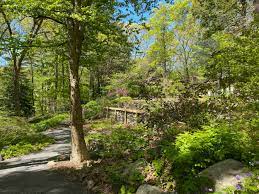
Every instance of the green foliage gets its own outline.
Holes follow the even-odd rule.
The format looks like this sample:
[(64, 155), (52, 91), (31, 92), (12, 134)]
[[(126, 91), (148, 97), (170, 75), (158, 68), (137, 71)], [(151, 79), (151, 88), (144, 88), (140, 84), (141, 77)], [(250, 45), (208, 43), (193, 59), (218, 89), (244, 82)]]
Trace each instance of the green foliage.
[(197, 170), (205, 168), (209, 165), (218, 161), (223, 160), (228, 158), (232, 158), (237, 160), (248, 161), (248, 159), (251, 159), (252, 143), (251, 139), (248, 134), (244, 131), (240, 131), (232, 128), (236, 126), (229, 126), (226, 124), (221, 124), (217, 126), (205, 126), (203, 130), (192, 133), (187, 132), (178, 136), (175, 144), (178, 155), (175, 161), (184, 164), (192, 168), (186, 168), (189, 170), (193, 170), (197, 172)]
[(207, 190), (215, 187), (212, 181), (205, 177), (201, 177), (197, 176), (198, 177), (190, 177), (185, 181), (181, 183), (179, 184), (181, 184), (177, 189), (180, 194), (191, 193), (189, 194), (194, 193), (198, 194), (211, 193)]
[(7, 67), (5, 67), (2, 73), (0, 70), (0, 83), (2, 86), (0, 92), (1, 90), (0, 97), (0, 108), (9, 112), (9, 114), (13, 115), (15, 114), (15, 110), (14, 103), (15, 105), (14, 90), (18, 89), (20, 98), (21, 116), (25, 116), (26, 117), (32, 116), (35, 112), (35, 110), (33, 104), (33, 95), (32, 97), (33, 91), (33, 87), (31, 83), (26, 74), (28, 72), (21, 72), (20, 79), (20, 83), (18, 88), (15, 88), (14, 89), (13, 78), (13, 74), (11, 68)]
[(246, 178), (243, 186), (243, 190), (240, 192), (243, 194), (254, 194), (258, 193), (259, 189), (258, 187), (259, 183), (259, 178), (258, 180), (259, 173), (258, 168), (256, 171), (256, 169), (252, 171), (252, 176)]
[(20, 118), (16, 117), (6, 117), (0, 116), (0, 154), (6, 159), (12, 157), (23, 155), (32, 152), (37, 151), (50, 144), (54, 142), (54, 140), (41, 134), (37, 133), (33, 130), (31, 128), (29, 124), (24, 120)]
[(122, 127), (122, 124), (116, 123), (115, 123), (110, 119), (103, 119), (99, 120), (96, 120), (91, 122), (90, 125), (90, 129), (97, 131), (102, 130), (112, 130), (116, 128)]
[(32, 144), (31, 145), (30, 140), (27, 142), (24, 141), (14, 145), (11, 145), (6, 149), (0, 151), (0, 154), (6, 159), (13, 157), (24, 155), (29, 153), (34, 152), (41, 150), (48, 145), (54, 142), (54, 140), (44, 137), (46, 136), (42, 136), (39, 138), (36, 136), (31, 136), (30, 138), (34, 141), (35, 139), (39, 140), (41, 140), (36, 143)]
[(108, 176), (110, 178), (108, 178), (110, 183), (115, 186), (115, 185), (119, 187), (119, 193), (135, 193), (138, 186), (144, 182), (143, 169), (134, 169), (133, 165), (131, 170), (130, 168), (132, 164), (127, 161), (119, 161), (115, 163), (104, 168), (105, 172)]
[(69, 118), (69, 115), (66, 113), (62, 113), (64, 114), (59, 114), (55, 115), (52, 117), (34, 124), (32, 124), (32, 127), (38, 131), (43, 131), (48, 129), (51, 128), (55, 127), (61, 124), (61, 123)]
[[(258, 169), (252, 169), (252, 171), (247, 173), (246, 174), (243, 181), (242, 180), (243, 184), (239, 184), (238, 187), (230, 187), (225, 189), (224, 192), (227, 194), (237, 193), (238, 194), (257, 194), (259, 190), (258, 185), (259, 185), (259, 181), (258, 177), (259, 173)], [(213, 193), (216, 194), (218, 193)]]
[(128, 189), (127, 187), (123, 185), (120, 190), (119, 194), (132, 194), (135, 193), (130, 191), (133, 189)]
[(23, 140), (24, 137), (28, 137), (28, 134), (32, 133), (32, 131), (30, 127), (23, 118), (13, 117), (0, 116), (0, 149), (7, 145), (13, 145), (18, 143)]
[(94, 119), (100, 117), (101, 114), (103, 110), (103, 107), (96, 101), (91, 101), (87, 103), (88, 104), (83, 105), (84, 111), (84, 115), (86, 119)]
[(152, 163), (153, 167), (155, 168), (155, 172), (157, 176), (161, 175), (164, 165), (164, 160), (162, 159), (155, 159), (157, 160), (153, 160)]
[(209, 115), (206, 108), (206, 103), (201, 102), (199, 99), (193, 96), (189, 97), (184, 94), (178, 96), (178, 100), (174, 99), (154, 101), (149, 101), (146, 108), (147, 114), (147, 126), (158, 129), (168, 129), (173, 123), (178, 122), (183, 122), (187, 124), (191, 128), (199, 128), (203, 125), (209, 123)]
[(145, 140), (145, 135), (147, 134), (147, 130), (144, 127), (140, 126), (132, 128), (125, 128), (119, 125), (112, 129), (111, 134), (103, 134), (97, 133), (89, 134), (85, 139), (87, 143), (90, 147), (90, 153), (93, 157), (108, 158), (119, 158), (123, 156), (127, 157), (132, 160), (140, 158), (144, 156), (144, 149), (147, 143)]
[[(178, 186), (178, 191), (185, 191), (182, 193), (195, 192), (194, 188), (200, 188), (198, 187), (194, 186), (200, 182), (200, 179), (194, 179), (195, 175), (202, 170), (213, 164), (217, 162), (225, 159), (232, 158), (241, 161), (247, 162), (252, 160), (254, 156), (253, 154), (254, 150), (253, 143), (247, 132), (239, 129), (234, 125), (220, 124), (216, 125), (206, 126), (201, 130), (194, 132), (195, 133), (186, 132), (177, 136), (175, 144), (168, 147), (164, 149), (164, 153), (169, 160), (173, 162), (173, 168), (172, 172), (177, 180), (179, 185)], [(205, 181), (201, 181), (202, 184)]]
[(123, 96), (118, 98), (117, 98), (113, 100), (113, 102), (119, 104), (120, 105), (121, 104), (128, 103), (132, 101), (132, 98), (128, 96)]

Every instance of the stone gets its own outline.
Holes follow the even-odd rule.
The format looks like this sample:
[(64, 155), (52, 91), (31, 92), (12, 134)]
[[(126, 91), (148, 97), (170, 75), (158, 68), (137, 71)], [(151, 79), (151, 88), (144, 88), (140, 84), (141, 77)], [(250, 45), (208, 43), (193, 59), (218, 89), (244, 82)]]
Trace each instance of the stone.
[(3, 161), (4, 160), (1, 154), (0, 156), (0, 161)]
[(214, 184), (213, 192), (222, 192), (225, 188), (230, 187), (236, 187), (241, 184), (242, 186), (242, 181), (243, 183), (245, 177), (247, 177), (247, 173), (244, 169), (244, 165), (240, 162), (232, 159), (229, 159), (222, 161), (215, 164), (202, 171), (199, 175), (203, 177), (209, 178)]
[(162, 194), (165, 193), (158, 188), (158, 187), (146, 184), (142, 185), (137, 189), (137, 190), (136, 194)]

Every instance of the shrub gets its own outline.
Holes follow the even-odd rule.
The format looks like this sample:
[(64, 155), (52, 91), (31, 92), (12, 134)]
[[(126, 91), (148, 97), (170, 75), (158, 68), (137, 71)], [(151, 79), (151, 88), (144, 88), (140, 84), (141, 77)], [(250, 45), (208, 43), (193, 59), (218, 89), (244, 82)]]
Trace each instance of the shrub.
[(193, 133), (188, 132), (178, 135), (175, 142), (174, 146), (168, 147), (165, 151), (166, 155), (173, 163), (173, 174), (184, 189), (184, 193), (194, 192), (196, 191), (187, 191), (186, 182), (188, 183), (190, 179), (192, 179), (203, 169), (219, 161), (230, 158), (238, 160), (247, 162), (251, 160), (253, 156), (253, 148), (252, 141), (247, 132), (237, 129), (233, 126), (225, 124), (215, 125), (207, 126), (203, 127), (203, 130), (197, 131)]
[(127, 96), (122, 96), (124, 97), (120, 97), (113, 100), (113, 102), (119, 105), (120, 106), (124, 106), (125, 103), (128, 103), (132, 101), (132, 98)]
[(183, 97), (178, 100), (167, 100), (153, 101), (149, 101), (147, 107), (146, 105), (147, 119), (147, 125), (152, 128), (161, 129), (166, 129), (170, 127), (173, 123), (178, 122), (182, 122), (186, 123), (189, 127), (194, 128), (199, 128), (203, 125), (208, 123), (208, 114), (205, 110), (206, 103), (201, 103), (198, 99), (194, 99), (186, 98)]
[(90, 134), (85, 138), (88, 145), (89, 145), (91, 156), (102, 158), (119, 158), (123, 156), (128, 155), (132, 160), (140, 158), (144, 155), (144, 147), (146, 146), (147, 142), (145, 139), (145, 135), (147, 132), (145, 128), (141, 126), (129, 129), (128, 128), (124, 128), (118, 124), (117, 128), (113, 129), (111, 133), (109, 134), (104, 134), (96, 133)]
[(103, 109), (101, 105), (96, 101), (91, 101), (89, 102), (83, 106), (84, 110), (84, 115), (86, 119), (93, 119), (98, 118), (101, 114)]
[(251, 140), (247, 133), (243, 131), (236, 130), (226, 124), (221, 124), (217, 126), (205, 126), (203, 130), (199, 131), (193, 133), (187, 132), (178, 136), (175, 144), (177, 152), (177, 156), (176, 161), (180, 162), (184, 162), (190, 165), (191, 169), (196, 169), (198, 170), (206, 167), (211, 164), (224, 159), (231, 158), (238, 160), (247, 160), (251, 153), (252, 147)]
[(38, 131), (43, 131), (48, 129), (51, 128), (55, 127), (59, 125), (65, 120), (70, 117), (69, 116), (67, 113), (63, 113), (65, 114), (59, 114), (45, 120), (43, 120), (37, 123), (32, 125), (34, 129), (36, 129)]

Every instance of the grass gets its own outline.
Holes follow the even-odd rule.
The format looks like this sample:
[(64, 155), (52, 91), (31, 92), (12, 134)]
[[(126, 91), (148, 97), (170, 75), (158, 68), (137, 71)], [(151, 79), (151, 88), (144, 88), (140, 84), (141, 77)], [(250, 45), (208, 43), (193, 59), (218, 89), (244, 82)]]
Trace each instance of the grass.
[(1, 116), (0, 114), (0, 154), (6, 159), (13, 157), (19, 156), (33, 152), (38, 151), (42, 149), (48, 145), (54, 142), (54, 140), (53, 139), (42, 134), (33, 129), (30, 124), (27, 123), (25, 119), (17, 117), (11, 117)]

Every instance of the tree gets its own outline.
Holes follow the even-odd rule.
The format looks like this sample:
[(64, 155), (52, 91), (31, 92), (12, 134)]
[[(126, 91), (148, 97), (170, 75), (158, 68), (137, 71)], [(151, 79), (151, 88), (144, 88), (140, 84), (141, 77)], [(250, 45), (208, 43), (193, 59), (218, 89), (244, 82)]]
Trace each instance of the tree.
[(99, 30), (101, 30), (108, 27), (110, 23), (116, 22), (116, 18), (121, 18), (121, 15), (125, 15), (120, 11), (116, 12), (116, 7), (126, 6), (131, 2), (138, 11), (146, 8), (152, 6), (155, 1), (146, 1), (142, 0), (130, 2), (128, 1), (97, 1), (74, 0), (70, 1), (60, 0), (52, 0), (47, 2), (36, 0), (37, 1), (31, 0), (27, 1), (9, 0), (4, 3), (8, 4), (8, 7), (24, 14), (35, 18), (39, 21), (47, 20), (49, 19), (56, 22), (64, 27), (67, 36), (68, 52), (70, 75), (70, 90), (71, 108), (72, 136), (72, 146), (71, 161), (81, 162), (87, 159), (86, 145), (84, 140), (83, 129), (82, 110), (80, 98), (80, 88), (79, 69), (81, 58), (83, 41), (86, 39), (85, 32), (93, 26)]
[(16, 115), (21, 116), (21, 96), (20, 75), (22, 66), (25, 58), (36, 37), (39, 32), (43, 22), (43, 19), (39, 18), (35, 18), (31, 19), (27, 18), (19, 17), (19, 15), (14, 14), (4, 5), (4, 1), (0, 5), (0, 12), (3, 19), (4, 26), (1, 37), (2, 37), (1, 44), (3, 47), (2, 53), (9, 56), (11, 58), (13, 66), (13, 80), (14, 90), (12, 90), (14, 98), (14, 103), (15, 111)]
[(172, 61), (171, 57), (172, 53), (172, 33), (171, 35), (172, 22), (170, 19), (171, 5), (169, 4), (161, 4), (158, 9), (154, 9), (154, 13), (148, 25), (149, 29), (147, 36), (148, 39), (152, 39), (150, 40), (154, 42), (150, 45), (150, 49), (148, 51), (148, 58), (150, 58), (151, 63), (162, 68), (163, 70), (163, 76), (167, 78), (169, 74), (172, 69)]

